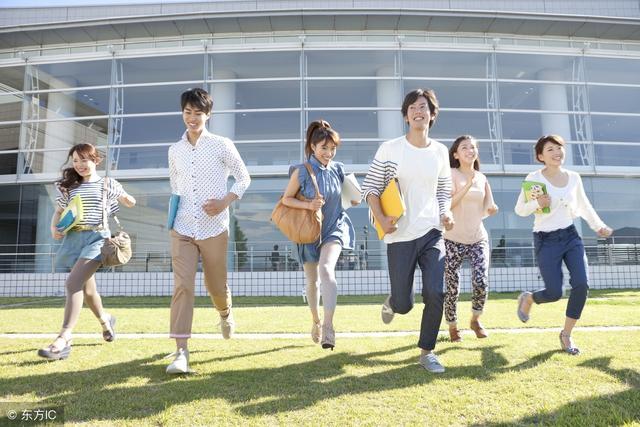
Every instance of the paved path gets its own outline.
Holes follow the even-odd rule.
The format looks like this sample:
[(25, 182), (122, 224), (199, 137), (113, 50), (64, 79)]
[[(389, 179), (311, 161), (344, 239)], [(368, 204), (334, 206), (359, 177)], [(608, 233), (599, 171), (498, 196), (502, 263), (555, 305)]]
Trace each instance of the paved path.
[[(232, 339), (241, 340), (298, 339), (309, 339), (309, 333), (236, 333)], [(382, 332), (337, 332), (336, 336), (340, 338), (365, 338), (417, 336), (419, 331), (398, 331)], [(537, 333), (558, 332), (560, 327), (546, 328), (524, 328), (487, 329), (490, 334), (518, 334)], [(606, 331), (610, 332), (629, 331), (640, 331), (640, 326), (586, 326), (574, 329), (579, 332), (594, 331)], [(13, 334), (1, 333), (0, 339), (40, 339), (55, 338), (57, 334), (49, 333), (17, 333)], [(161, 339), (168, 338), (168, 333), (117, 333), (117, 339)], [(192, 339), (222, 339), (221, 334), (192, 334)], [(75, 333), (74, 338), (102, 338), (102, 334), (92, 333)], [(462, 335), (473, 335), (472, 330), (461, 330)], [(448, 331), (441, 330), (440, 335), (448, 335)]]

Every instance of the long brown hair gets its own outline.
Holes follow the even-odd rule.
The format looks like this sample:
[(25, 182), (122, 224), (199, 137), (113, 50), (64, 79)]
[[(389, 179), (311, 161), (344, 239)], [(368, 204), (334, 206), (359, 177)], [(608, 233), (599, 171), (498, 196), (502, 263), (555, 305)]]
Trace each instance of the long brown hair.
[[(86, 143), (81, 143), (73, 146), (69, 151), (67, 161), (69, 158), (73, 159), (73, 153), (77, 153), (80, 158), (92, 160), (96, 165), (101, 162), (103, 158), (100, 152), (92, 144)], [(77, 187), (81, 184), (83, 179), (72, 166), (62, 170), (62, 178), (57, 181), (56, 182), (60, 188), (67, 191)]]
[[(468, 140), (475, 143), (477, 149), (478, 142), (473, 136), (469, 135), (464, 135), (457, 137), (453, 144), (449, 150), (449, 159), (451, 168), (460, 168), (460, 161), (454, 157), (454, 153), (456, 153), (459, 146), (463, 141)], [(480, 170), (479, 152), (475, 162), (474, 160), (473, 168), (478, 171)]]
[(334, 143), (337, 148), (340, 144), (340, 139), (339, 135), (326, 120), (316, 120), (309, 124), (306, 134), (305, 153), (306, 159), (309, 159), (313, 152), (312, 147), (326, 140)]

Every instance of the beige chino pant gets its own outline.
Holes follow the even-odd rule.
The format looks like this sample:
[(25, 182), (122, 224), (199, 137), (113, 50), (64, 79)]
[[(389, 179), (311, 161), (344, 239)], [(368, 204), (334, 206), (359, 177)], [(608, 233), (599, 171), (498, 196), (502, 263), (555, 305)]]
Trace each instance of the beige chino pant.
[(232, 302), (231, 294), (227, 282), (227, 258), (228, 230), (217, 236), (202, 240), (196, 240), (171, 230), (171, 240), (172, 262), (174, 274), (174, 289), (171, 303), (170, 318), (170, 338), (190, 338), (192, 326), (195, 295), (195, 279), (199, 257), (202, 258), (205, 285), (214, 305), (218, 312), (226, 314), (227, 310), (231, 308)]

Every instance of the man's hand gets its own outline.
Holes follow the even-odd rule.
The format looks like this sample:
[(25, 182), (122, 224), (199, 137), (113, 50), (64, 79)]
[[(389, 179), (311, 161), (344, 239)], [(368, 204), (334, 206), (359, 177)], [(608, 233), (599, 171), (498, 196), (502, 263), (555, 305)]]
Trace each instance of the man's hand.
[(225, 210), (228, 206), (225, 200), (221, 199), (208, 199), (202, 207), (205, 212), (210, 216), (214, 216), (219, 214)]
[(381, 227), (385, 234), (390, 234), (394, 232), (398, 229), (397, 223), (398, 219), (398, 217), (390, 216), (383, 216), (379, 221), (376, 219), (379, 223)]

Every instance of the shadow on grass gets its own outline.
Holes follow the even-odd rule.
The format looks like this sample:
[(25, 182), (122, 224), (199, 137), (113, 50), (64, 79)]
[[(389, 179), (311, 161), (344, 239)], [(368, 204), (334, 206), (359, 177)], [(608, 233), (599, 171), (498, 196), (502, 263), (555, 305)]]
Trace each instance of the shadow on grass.
[[(517, 425), (620, 425), (640, 422), (640, 373), (630, 369), (617, 369), (611, 368), (611, 357), (603, 357), (586, 360), (578, 365), (600, 371), (627, 385), (629, 389), (618, 393), (581, 399), (565, 404), (554, 411), (538, 413), (505, 423), (483, 423), (480, 425), (497, 427)], [(572, 381), (568, 377), (566, 381)]]
[[(509, 361), (498, 352), (501, 346), (491, 346), (474, 349), (455, 346), (442, 349), (441, 355), (454, 351), (481, 351), (481, 363), (477, 365), (448, 367), (443, 375), (431, 375), (418, 366), (414, 344), (388, 350), (357, 354), (336, 351), (328, 353), (323, 357), (278, 367), (259, 367), (169, 378), (164, 371), (165, 363), (159, 364), (162, 354), (77, 372), (59, 372), (0, 379), (0, 389), (14, 396), (35, 394), (44, 405), (67, 405), (65, 416), (68, 422), (90, 422), (99, 420), (138, 419), (143, 420), (162, 413), (170, 407), (210, 399), (225, 400), (235, 412), (244, 417), (270, 416), (311, 407), (320, 401), (348, 396), (392, 390), (427, 384), (435, 380), (469, 378), (479, 381), (490, 381), (499, 375), (516, 370), (533, 369), (560, 351), (547, 351), (514, 366), (509, 366)], [(633, 389), (605, 398), (601, 396), (570, 403), (552, 413), (542, 413), (523, 418), (517, 422), (527, 424), (550, 423), (588, 414), (608, 424), (637, 420), (640, 404), (640, 379), (637, 372), (629, 369), (616, 370), (610, 367), (610, 358), (585, 360), (581, 366), (598, 370), (629, 385)], [(214, 357), (205, 360), (191, 360), (195, 369), (206, 364), (269, 354), (275, 358), (284, 357), (281, 352), (302, 346), (288, 345), (232, 356)], [(365, 376), (345, 375), (351, 366), (370, 368), (382, 366), (386, 369)], [(73, 359), (64, 362), (69, 370), (73, 369)], [(141, 378), (145, 381), (143, 385), (130, 385)], [(212, 351), (199, 351), (191, 354), (206, 354)]]

